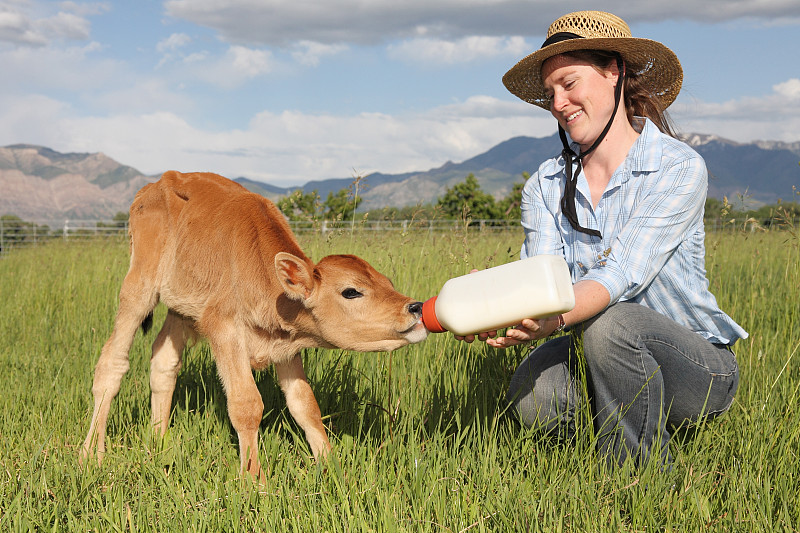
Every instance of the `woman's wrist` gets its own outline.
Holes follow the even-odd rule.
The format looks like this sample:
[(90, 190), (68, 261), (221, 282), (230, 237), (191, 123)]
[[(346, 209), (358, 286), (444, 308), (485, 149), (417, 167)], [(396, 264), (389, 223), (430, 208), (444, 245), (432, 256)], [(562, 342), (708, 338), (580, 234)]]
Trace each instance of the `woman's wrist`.
[(560, 314), (553, 318), (555, 318), (557, 324), (556, 327), (552, 333), (553, 334), (555, 334), (563, 332), (566, 327), (565, 318), (564, 320), (563, 314)]

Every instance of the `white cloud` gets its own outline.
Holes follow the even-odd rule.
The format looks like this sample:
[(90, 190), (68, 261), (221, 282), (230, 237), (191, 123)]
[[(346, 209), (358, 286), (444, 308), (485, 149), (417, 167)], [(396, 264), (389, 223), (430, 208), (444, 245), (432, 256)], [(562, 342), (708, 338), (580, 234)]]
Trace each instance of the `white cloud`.
[(68, 91), (95, 91), (109, 83), (124, 83), (132, 74), (125, 72), (121, 63), (115, 60), (98, 58), (95, 54), (102, 48), (99, 44), (93, 42), (84, 46), (52, 47), (18, 47), (7, 50), (0, 49), (0, 71), (10, 79), (14, 79), (14, 83), (0, 83), (0, 93), (15, 91), (40, 92), (49, 90)]
[(142, 77), (114, 87), (109, 87), (92, 97), (92, 106), (98, 111), (114, 114), (122, 112), (129, 113), (149, 113), (167, 110), (174, 113), (183, 114), (191, 113), (196, 111), (196, 104), (179, 90), (170, 86), (170, 82), (161, 78), (147, 77)]
[(719, 103), (712, 103), (686, 99), (681, 96), (670, 109), (670, 113), (677, 121), (681, 131), (695, 133), (713, 133), (734, 141), (745, 142), (756, 140), (779, 140), (789, 142), (794, 142), (800, 139), (800, 79), (793, 78), (773, 86), (773, 92), (762, 96), (740, 98)]
[(270, 50), (255, 49), (237, 45), (230, 46), (220, 55), (205, 50), (201, 50), (184, 53), (179, 50), (187, 40), (182, 35), (174, 35), (159, 44), (160, 50), (178, 50), (164, 54), (157, 66), (158, 70), (169, 64), (169, 69), (163, 76), (182, 85), (189, 81), (196, 81), (227, 90), (233, 90), (251, 80), (272, 72), (279, 66)]
[[(528, 116), (532, 118), (543, 118), (552, 119), (550, 114), (520, 100), (502, 100), (491, 96), (477, 95), (469, 98), (462, 102), (441, 106), (429, 112), (439, 120), (446, 121), (457, 120), (463, 117), (480, 118), (514, 118), (522, 116)], [(555, 130), (555, 124), (553, 124), (553, 130)]]
[(773, 88), (778, 95), (794, 100), (795, 99), (800, 99), (800, 79), (794, 78), (782, 83), (775, 85)]
[(59, 12), (54, 16), (37, 21), (36, 25), (43, 34), (55, 39), (80, 40), (85, 40), (89, 38), (91, 25), (89, 21), (85, 18), (71, 13)]
[(61, 10), (70, 12), (82, 16), (89, 16), (101, 14), (110, 10), (112, 6), (107, 2), (85, 2), (63, 1), (58, 3), (58, 5)]
[(454, 41), (426, 38), (418, 38), (404, 41), (398, 44), (390, 45), (388, 49), (389, 56), (395, 59), (410, 63), (419, 63), (429, 65), (443, 65), (465, 63), (477, 60), (489, 59), (503, 55), (514, 57), (519, 57), (529, 52), (533, 46), (526, 42), (524, 38), (518, 36), (505, 38), (501, 37), (477, 36), (470, 36)]
[(307, 66), (314, 67), (318, 66), (321, 58), (338, 54), (348, 49), (347, 45), (338, 44), (332, 45), (320, 43), (312, 41), (303, 40), (294, 45), (292, 55), (295, 60), (302, 65)]
[(167, 38), (157, 43), (156, 50), (161, 53), (173, 52), (186, 46), (193, 40), (190, 36), (184, 33), (173, 33)]
[(39, 144), (47, 146), (58, 146), (62, 144), (64, 137), (62, 127), (70, 117), (72, 112), (69, 105), (51, 98), (39, 95), (4, 96), (0, 93), (0, 145), (23, 143)]
[(21, 13), (8, 10), (0, 10), (0, 40), (17, 44), (40, 46), (47, 44), (47, 39), (33, 28), (30, 20)]
[(252, 49), (241, 46), (232, 46), (228, 52), (227, 57), (234, 72), (248, 79), (267, 73), (271, 70), (271, 54), (269, 51)]
[[(552, 0), (537, 1), (523, 0), (380, 0), (297, 0), (290, 2), (278, 0), (167, 0), (164, 9), (171, 16), (214, 29), (228, 42), (285, 46), (304, 40), (327, 43), (373, 44), (422, 37), (451, 41), (472, 35), (497, 36), (511, 35), (544, 36), (549, 22), (573, 9), (586, 9), (578, 4)], [(619, 15), (629, 23), (644, 22), (658, 22), (669, 19), (713, 22), (743, 18), (755, 18), (772, 21), (797, 19), (800, 15), (800, 3), (795, 0), (708, 0), (675, 0), (659, 4), (621, 0), (608, 0), (602, 8)]]
[(35, 5), (24, 2), (16, 2), (0, 1), (0, 42), (4, 41), (18, 45), (35, 46), (45, 46), (55, 40), (87, 40), (90, 35), (91, 24), (73, 2), (68, 2), (63, 5), (64, 11), (59, 11), (50, 16), (41, 16), (37, 13), (33, 13)]

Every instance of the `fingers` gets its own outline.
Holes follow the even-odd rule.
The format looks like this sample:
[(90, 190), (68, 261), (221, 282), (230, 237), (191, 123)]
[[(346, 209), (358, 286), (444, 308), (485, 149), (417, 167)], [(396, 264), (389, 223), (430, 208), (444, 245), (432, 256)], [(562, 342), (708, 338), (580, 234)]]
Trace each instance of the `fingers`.
[(491, 338), (486, 341), (489, 346), (496, 348), (503, 349), (525, 343), (521, 341), (508, 337), (498, 337), (496, 338)]
[(497, 337), (497, 331), (490, 331), (476, 334), (472, 334), (464, 336), (454, 335), (455, 340), (463, 341), (468, 343), (472, 343), (476, 338), (482, 341), (486, 341), (487, 339)]
[(497, 331), (491, 331), (487, 332), (483, 332), (478, 334), (479, 339), (485, 342), (488, 338), (492, 338), (497, 337)]
[(517, 328), (509, 329), (506, 333), (506, 337), (510, 338), (517, 342), (517, 344), (530, 342), (536, 340), (538, 337), (535, 332), (526, 328), (519, 326), (515, 327)]
[(486, 342), (491, 346), (497, 348), (506, 348), (530, 342), (536, 338), (534, 334), (529, 329), (518, 326), (515, 328), (507, 330), (505, 336), (489, 339)]
[(521, 324), (506, 331), (505, 336), (492, 339), (487, 341), (489, 345), (498, 348), (505, 348), (526, 343), (546, 337), (549, 333), (543, 328), (544, 322), (536, 319), (524, 319)]
[(493, 331), (474, 334), (464, 336), (454, 335), (455, 339), (470, 343), (477, 339), (485, 341), (491, 346), (497, 348), (505, 348), (525, 343), (544, 338), (551, 334), (554, 329), (548, 325), (547, 319), (532, 319), (526, 318), (517, 326), (506, 331), (504, 336), (497, 337), (497, 331)]

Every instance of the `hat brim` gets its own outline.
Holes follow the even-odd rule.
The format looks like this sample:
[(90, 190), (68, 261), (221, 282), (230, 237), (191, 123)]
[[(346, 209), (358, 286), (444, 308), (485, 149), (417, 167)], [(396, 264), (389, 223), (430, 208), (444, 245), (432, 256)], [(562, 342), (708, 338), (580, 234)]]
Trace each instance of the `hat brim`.
[(579, 50), (601, 50), (619, 52), (623, 58), (629, 71), (637, 74), (645, 87), (649, 89), (653, 98), (657, 99), (662, 110), (666, 109), (677, 97), (682, 84), (683, 72), (679, 60), (672, 50), (659, 42), (641, 38), (576, 38), (555, 43), (542, 48), (522, 59), (503, 76), (503, 83), (510, 92), (526, 102), (550, 110), (549, 101), (541, 77), (541, 69), (543, 62), (554, 56), (567, 52)]

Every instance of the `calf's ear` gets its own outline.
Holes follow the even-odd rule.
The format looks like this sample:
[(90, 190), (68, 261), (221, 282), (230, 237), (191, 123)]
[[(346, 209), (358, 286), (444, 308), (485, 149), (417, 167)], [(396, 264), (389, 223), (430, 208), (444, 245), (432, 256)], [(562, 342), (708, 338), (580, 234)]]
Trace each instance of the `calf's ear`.
[(290, 298), (296, 300), (304, 300), (310, 296), (314, 286), (313, 275), (308, 263), (306, 261), (286, 252), (279, 252), (275, 257), (275, 267), (278, 279), (282, 287), (285, 294)]

